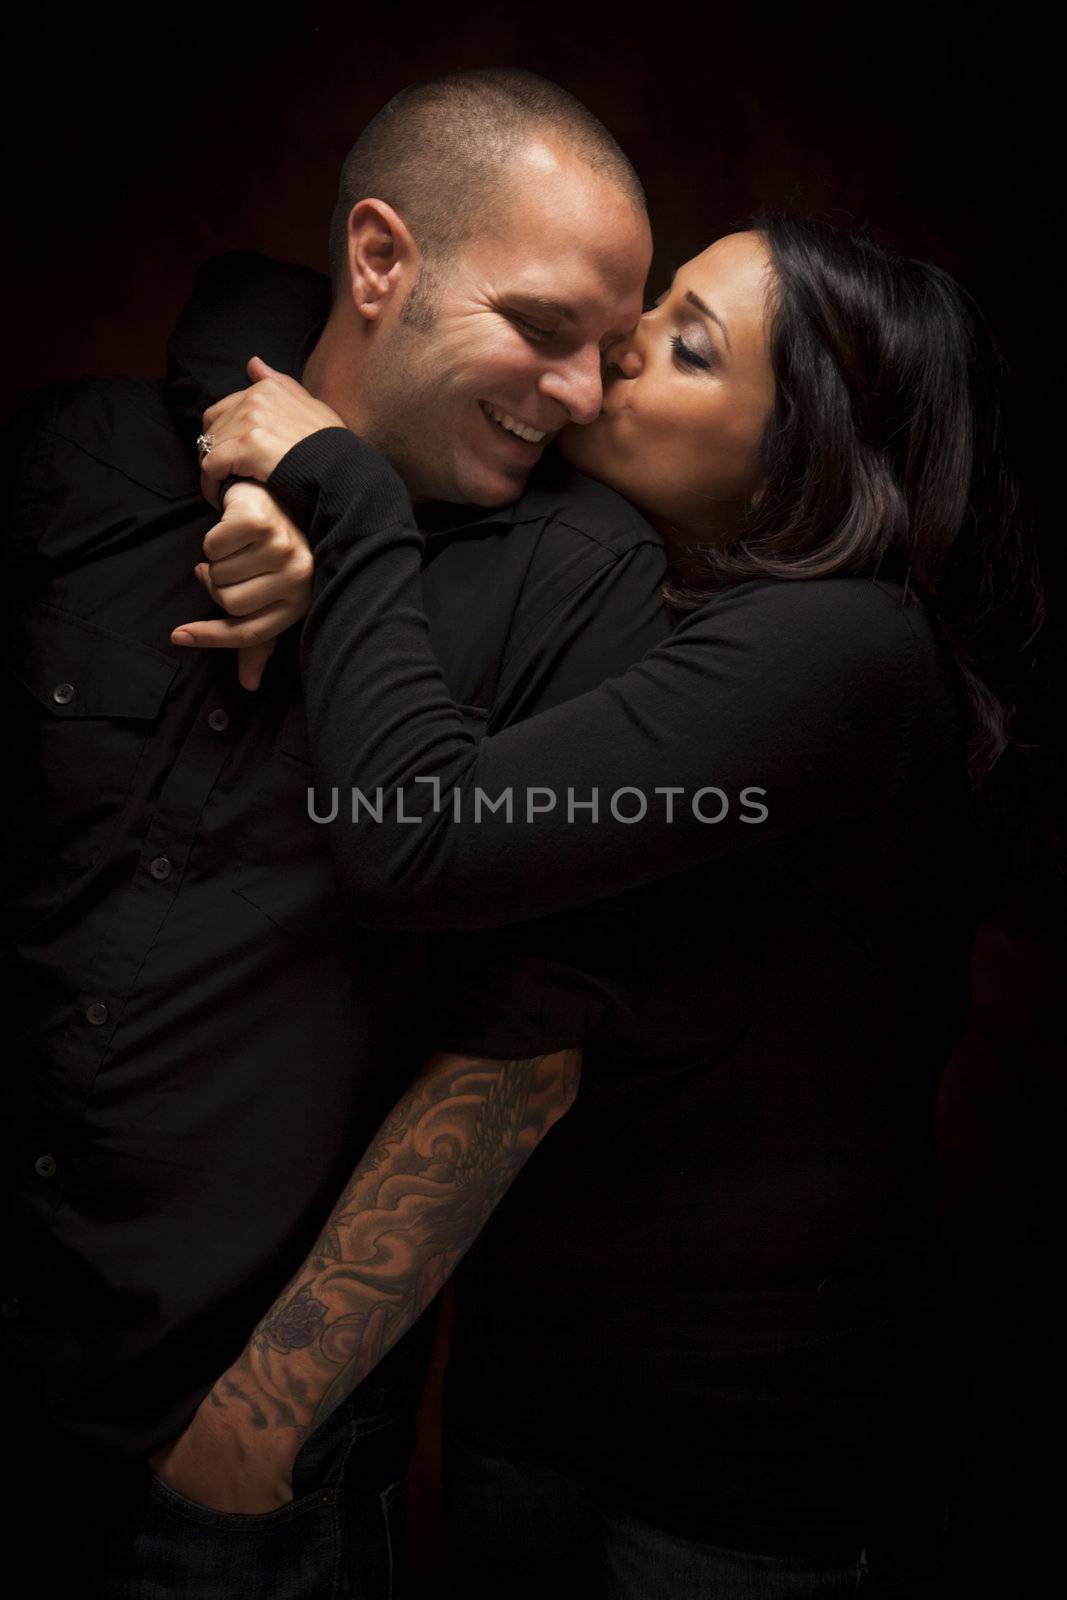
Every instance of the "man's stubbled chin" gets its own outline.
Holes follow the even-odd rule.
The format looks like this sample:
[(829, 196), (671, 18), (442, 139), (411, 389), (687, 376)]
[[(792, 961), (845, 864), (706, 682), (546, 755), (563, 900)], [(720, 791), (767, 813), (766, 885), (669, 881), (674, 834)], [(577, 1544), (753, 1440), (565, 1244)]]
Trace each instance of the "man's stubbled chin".
[(611, 457), (605, 425), (610, 421), (603, 412), (593, 423), (582, 425), (570, 424), (563, 429), (556, 439), (556, 445), (563, 458), (583, 472), (613, 487), (611, 469)]

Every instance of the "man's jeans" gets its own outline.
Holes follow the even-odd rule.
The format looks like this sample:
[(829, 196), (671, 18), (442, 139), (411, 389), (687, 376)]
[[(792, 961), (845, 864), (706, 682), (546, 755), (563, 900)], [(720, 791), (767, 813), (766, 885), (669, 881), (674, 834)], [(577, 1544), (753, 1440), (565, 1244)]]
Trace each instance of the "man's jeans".
[(224, 1514), (188, 1500), (165, 1485), (143, 1461), (123, 1461), (96, 1450), (50, 1424), (42, 1407), (12, 1392), (10, 1409), (20, 1415), (10, 1441), (14, 1483), (9, 1499), (8, 1547), (21, 1549), (21, 1565), (34, 1572), (37, 1591), (85, 1600), (399, 1600), (403, 1590), (406, 1477), (435, 1319), (431, 1311), (303, 1445), (293, 1467), (294, 1500), (288, 1505), (263, 1515)]
[(406, 1474), (412, 1439), (412, 1413), (386, 1409), (374, 1413), (346, 1402), (303, 1445), (293, 1470), (294, 1501), (276, 1510), (256, 1515), (217, 1512), (185, 1499), (149, 1470), (140, 1504), (111, 1544), (103, 1592), (107, 1600), (322, 1600), (394, 1600), (401, 1594)]
[(825, 1559), (792, 1558), (728, 1550), (667, 1533), (599, 1499), (572, 1480), (481, 1435), (452, 1428), (446, 1438), (445, 1461), (451, 1556), (452, 1594), (468, 1600), (643, 1600), (868, 1600), (942, 1600), (944, 1593), (937, 1575), (938, 1557), (926, 1551), (918, 1562), (893, 1563), (893, 1574), (860, 1550)]

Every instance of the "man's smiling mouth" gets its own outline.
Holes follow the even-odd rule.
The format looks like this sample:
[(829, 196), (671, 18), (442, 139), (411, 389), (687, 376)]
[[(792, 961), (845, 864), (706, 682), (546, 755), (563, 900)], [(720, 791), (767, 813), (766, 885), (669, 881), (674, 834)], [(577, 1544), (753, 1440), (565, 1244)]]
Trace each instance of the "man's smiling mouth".
[(537, 445), (543, 442), (548, 436), (546, 431), (537, 429), (516, 419), (485, 401), (480, 401), (483, 412), (503, 429), (524, 442)]

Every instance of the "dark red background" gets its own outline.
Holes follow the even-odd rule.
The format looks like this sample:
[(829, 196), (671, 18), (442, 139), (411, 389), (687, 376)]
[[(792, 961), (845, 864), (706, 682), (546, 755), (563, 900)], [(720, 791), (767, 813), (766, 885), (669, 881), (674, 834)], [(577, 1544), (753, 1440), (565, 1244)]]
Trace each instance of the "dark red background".
[[(203, 257), (239, 246), (322, 265), (338, 164), (364, 120), (401, 84), (454, 65), (518, 64), (557, 78), (589, 103), (616, 133), (646, 179), (657, 240), (656, 277), (759, 207), (785, 204), (869, 225), (888, 243), (934, 260), (960, 277), (984, 305), (1019, 378), (1028, 479), (1043, 521), (1054, 590), (1059, 590), (1058, 488), (1063, 332), (1047, 151), (1056, 99), (1050, 47), (1023, 6), (985, 22), (974, 9), (832, 1), (652, 8), (626, 21), (618, 7), (470, 7), (453, 12), (416, 0), (394, 10), (324, 3), (163, 10), (156, 7), (27, 12), (7, 24), (6, 171), (17, 231), (7, 253), (6, 412), (40, 381), (87, 371), (157, 373), (166, 334)], [(1044, 879), (982, 931), (976, 961), (976, 1017), (941, 1096), (947, 1219), (963, 1265), (967, 1312), (959, 1340), (959, 1364), (968, 1377), (966, 1469), (953, 1546), (966, 1593), (1027, 1594), (1057, 1531), (1064, 1320), (1055, 1296), (1063, 1253), (1062, 1161), (1066, 1050), (1063, 892)], [(417, 1512), (422, 1527), (434, 1526), (433, 1419), (423, 1440)], [(427, 1574), (437, 1539), (422, 1539)]]

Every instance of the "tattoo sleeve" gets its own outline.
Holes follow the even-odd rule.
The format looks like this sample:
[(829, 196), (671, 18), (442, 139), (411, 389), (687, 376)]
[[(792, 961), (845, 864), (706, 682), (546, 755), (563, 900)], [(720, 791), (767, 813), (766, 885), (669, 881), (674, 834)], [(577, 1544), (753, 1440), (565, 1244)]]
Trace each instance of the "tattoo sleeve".
[(261, 1320), (239, 1358), (210, 1392), (210, 1405), (239, 1408), (244, 1423), (257, 1429), (294, 1430), (293, 1450), (350, 1393), (415, 1321), (449, 1276), (518, 1172), (553, 1123), (573, 1104), (582, 1061), (578, 1051), (563, 1051), (526, 1060), (496, 1061), (446, 1054), (434, 1055), (389, 1116), (358, 1165), (303, 1266)]

